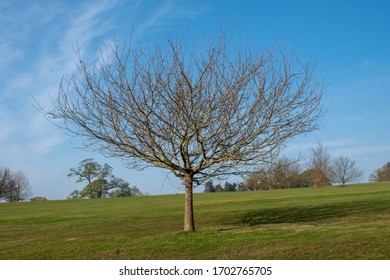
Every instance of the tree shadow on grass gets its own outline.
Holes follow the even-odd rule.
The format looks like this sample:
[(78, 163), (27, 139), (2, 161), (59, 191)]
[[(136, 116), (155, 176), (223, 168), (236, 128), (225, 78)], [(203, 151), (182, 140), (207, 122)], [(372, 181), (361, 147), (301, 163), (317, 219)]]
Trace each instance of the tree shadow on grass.
[(303, 206), (282, 207), (276, 208), (256, 210), (247, 212), (241, 219), (242, 224), (248, 226), (256, 226), (269, 224), (292, 223), (296, 223), (313, 222), (337, 218), (344, 217), (350, 215), (361, 213), (373, 212), (377, 211), (390, 210), (389, 201), (377, 202), (368, 200), (366, 201), (334, 204)]

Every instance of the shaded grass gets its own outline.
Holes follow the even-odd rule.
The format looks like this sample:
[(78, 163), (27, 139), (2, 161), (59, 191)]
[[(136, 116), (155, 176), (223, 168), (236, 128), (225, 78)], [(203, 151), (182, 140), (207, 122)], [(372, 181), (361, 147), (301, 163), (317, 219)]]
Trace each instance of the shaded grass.
[(382, 210), (386, 211), (390, 202), (390, 198), (386, 198), (377, 199), (375, 204), (373, 204), (372, 200), (356, 201), (341, 203), (336, 203), (314, 206), (316, 205), (275, 208), (250, 211), (245, 214), (241, 222), (250, 226), (285, 223), (308, 223), (330, 219), (339, 219), (343, 217), (351, 216), (355, 214), (359, 215), (362, 210), (364, 210), (365, 214), (381, 212)]
[(182, 233), (184, 202), (184, 195), (175, 195), (70, 201), (50, 201), (0, 204), (0, 259), (390, 259), (390, 184), (385, 183), (355, 185), (343, 188), (333, 187), (318, 189), (307, 189), (264, 191), (248, 193), (212, 193), (195, 195), (195, 218), (198, 232), (191, 234)]

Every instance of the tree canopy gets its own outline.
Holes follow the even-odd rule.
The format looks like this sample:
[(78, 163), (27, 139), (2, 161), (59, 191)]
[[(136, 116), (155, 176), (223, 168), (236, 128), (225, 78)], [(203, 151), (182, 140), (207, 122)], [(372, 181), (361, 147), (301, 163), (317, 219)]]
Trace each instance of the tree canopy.
[(94, 149), (108, 156), (119, 157), (131, 168), (141, 169), (151, 166), (167, 169), (185, 182), (185, 214), (184, 231), (195, 231), (192, 198), (194, 183), (200, 183), (212, 177), (244, 172), (280, 151), (289, 140), (298, 135), (308, 133), (316, 129), (323, 113), (321, 105), (323, 86), (317, 79), (315, 64), (302, 62), (293, 54), (279, 49), (261, 52), (242, 44), (233, 47), (231, 38), (222, 30), (217, 40), (206, 38), (205, 43), (197, 45), (187, 45), (183, 39), (179, 40), (168, 39), (150, 47), (140, 46), (130, 40), (120, 48), (118, 43), (102, 50), (102, 56), (94, 63), (87, 62), (79, 53), (78, 69), (69, 80), (62, 79), (57, 97), (53, 98), (53, 110), (42, 110), (48, 118), (63, 120), (62, 128), (84, 138), (87, 147)]
[[(77, 177), (76, 182), (87, 182), (86, 186), (81, 191), (75, 190), (68, 197), (68, 199), (91, 198), (99, 198), (111, 196), (133, 196), (143, 194), (136, 188), (139, 192), (136, 192), (133, 186), (133, 189), (129, 188), (129, 183), (120, 178), (115, 177), (112, 173), (113, 168), (107, 164), (102, 165), (90, 158), (88, 159), (82, 160), (77, 168), (71, 168), (67, 177)], [(109, 193), (111, 189), (115, 189), (113, 192)]]

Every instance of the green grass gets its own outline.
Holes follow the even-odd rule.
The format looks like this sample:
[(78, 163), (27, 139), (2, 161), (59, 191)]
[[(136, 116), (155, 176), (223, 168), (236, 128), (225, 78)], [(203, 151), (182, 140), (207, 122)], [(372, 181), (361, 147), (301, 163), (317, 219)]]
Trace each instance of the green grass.
[(0, 203), (0, 259), (390, 259), (390, 183), (377, 183), (317, 189), (312, 188), (253, 192), (195, 194), (194, 199), (197, 233), (188, 234), (182, 233), (183, 223), (184, 195), (174, 195), (67, 201), (46, 201), (19, 203)]

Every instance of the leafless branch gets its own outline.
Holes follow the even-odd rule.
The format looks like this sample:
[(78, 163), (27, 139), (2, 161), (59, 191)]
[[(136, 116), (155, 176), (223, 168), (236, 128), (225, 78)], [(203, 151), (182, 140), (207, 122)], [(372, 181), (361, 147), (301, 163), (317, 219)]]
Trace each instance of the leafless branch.
[(117, 45), (106, 48), (100, 60), (90, 64), (79, 56), (78, 69), (69, 80), (62, 79), (58, 95), (52, 99), (53, 111), (42, 110), (49, 119), (62, 121), (63, 129), (84, 138), (88, 147), (110, 156), (122, 158), (132, 168), (141, 169), (152, 166), (168, 169), (186, 181), (189, 188), (195, 180), (204, 180), (210, 177), (234, 173), (251, 168), (282, 149), (287, 142), (296, 136), (318, 129), (318, 123), (323, 114), (321, 103), (323, 85), (316, 81), (314, 65), (301, 63), (297, 57), (280, 51), (258, 53), (248, 48), (232, 47), (222, 31), (218, 40), (204, 49), (187, 47), (183, 40), (176, 42), (169, 39), (167, 44), (159, 44), (148, 49), (132, 43), (120, 49)]

